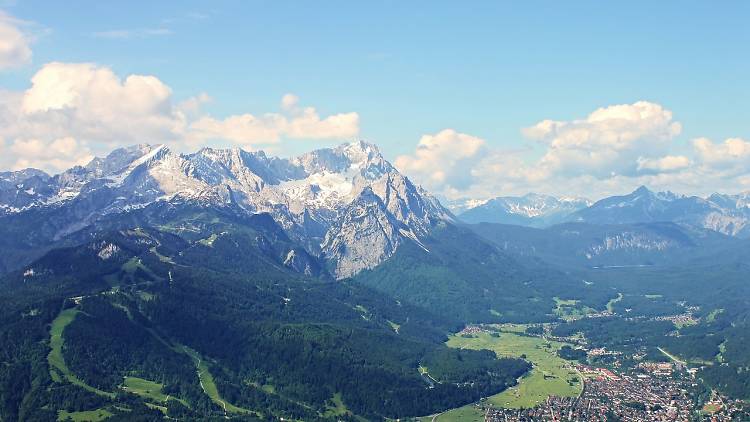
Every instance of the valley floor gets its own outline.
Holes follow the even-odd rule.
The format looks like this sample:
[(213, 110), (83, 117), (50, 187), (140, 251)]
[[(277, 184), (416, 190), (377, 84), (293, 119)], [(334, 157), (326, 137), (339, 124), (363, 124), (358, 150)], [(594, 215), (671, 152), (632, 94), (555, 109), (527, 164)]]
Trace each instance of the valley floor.
[(584, 364), (563, 359), (557, 352), (564, 346), (580, 347), (580, 337), (551, 340), (546, 334), (534, 335), (525, 334), (525, 324), (504, 324), (497, 325), (469, 326), (459, 333), (451, 335), (447, 343), (450, 347), (472, 349), (486, 349), (495, 351), (498, 357), (520, 357), (532, 363), (533, 369), (518, 381), (517, 385), (497, 394), (468, 405), (418, 419), (422, 422), (441, 422), (466, 421), (470, 422), (542, 420), (585, 421), (618, 420), (633, 422), (645, 420), (704, 420), (721, 421), (736, 420), (737, 415), (745, 415), (742, 400), (731, 400), (712, 390), (709, 397), (697, 397), (695, 390), (695, 372), (688, 370), (686, 363), (662, 348), (657, 349), (670, 358), (671, 362), (655, 362), (643, 361), (635, 367), (622, 366), (620, 353), (610, 354), (611, 362), (606, 366)]
[[(458, 334), (450, 336), (447, 343), (450, 347), (472, 349), (486, 349), (495, 351), (498, 357), (508, 357), (523, 358), (532, 363), (533, 369), (525, 376), (520, 379), (517, 385), (497, 394), (482, 400), (481, 404), (513, 409), (534, 407), (546, 401), (550, 396), (563, 397), (577, 397), (583, 390), (583, 378), (571, 363), (559, 357), (556, 352), (566, 343), (546, 340), (540, 337), (533, 337), (522, 334), (525, 325), (500, 325), (491, 327), (499, 330), (499, 337), (495, 337), (490, 332), (484, 331), (473, 334)], [(474, 403), (466, 406), (422, 419), (424, 421), (484, 421), (485, 411)]]

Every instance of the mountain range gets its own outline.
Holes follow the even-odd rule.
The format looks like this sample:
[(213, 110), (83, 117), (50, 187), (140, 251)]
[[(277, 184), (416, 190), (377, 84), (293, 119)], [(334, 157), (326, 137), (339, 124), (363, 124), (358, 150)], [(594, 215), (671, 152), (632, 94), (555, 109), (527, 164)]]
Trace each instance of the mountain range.
[[(426, 254), (423, 260), (439, 255), (446, 246), (434, 240), (448, 233), (462, 233), (454, 243), (466, 245), (484, 239), (514, 257), (538, 256), (549, 262), (590, 266), (605, 265), (638, 265), (675, 260), (733, 244), (710, 233), (743, 238), (750, 236), (750, 194), (728, 195), (715, 194), (705, 198), (650, 191), (644, 186), (627, 195), (608, 197), (592, 203), (586, 199), (534, 194), (448, 204), (459, 213), (457, 218), (430, 193), (410, 181), (386, 160), (375, 145), (360, 141), (331, 148), (320, 149), (291, 158), (270, 157), (261, 151), (205, 148), (190, 154), (175, 153), (163, 145), (139, 145), (118, 149), (103, 157), (53, 176), (36, 169), (0, 173), (0, 217), (4, 222), (1, 239), (0, 272), (19, 270), (51, 249), (88, 242), (96, 233), (135, 224), (160, 227), (171, 225), (180, 233), (206, 233), (207, 227), (204, 217), (185, 218), (185, 214), (220, 213), (226, 218), (263, 225), (263, 235), (258, 240), (278, 264), (308, 276), (343, 279), (377, 268), (404, 247), (402, 255)], [(387, 294), (414, 293), (409, 284), (387, 286)], [(417, 278), (411, 283), (422, 288), (431, 283)], [(373, 287), (385, 289), (382, 278)], [(506, 261), (504, 271), (516, 265)], [(468, 222), (469, 231), (458, 228)], [(528, 270), (510, 270), (518, 275)], [(543, 231), (524, 230), (525, 226)], [(462, 294), (469, 296), (470, 286)]]
[[(262, 152), (205, 148), (191, 154), (176, 153), (163, 145), (138, 145), (120, 149), (54, 176), (35, 169), (0, 173), (0, 338), (6, 339), (0, 349), (0, 420), (56, 420), (69, 413), (105, 409), (113, 420), (225, 420), (388, 420), (434, 414), (491, 396), (517, 383), (532, 367), (524, 359), (499, 358), (494, 352), (447, 348), (446, 335), (474, 323), (565, 324), (560, 303), (575, 303), (576, 312), (613, 311), (636, 321), (691, 309), (701, 318), (721, 308), (717, 322), (672, 339), (669, 346), (690, 350), (691, 341), (725, 340), (728, 351), (741, 350), (747, 314), (748, 195), (714, 195), (705, 199), (639, 189), (629, 195), (591, 201), (531, 194), (471, 203), (457, 216), (390, 164), (373, 144), (355, 142), (287, 158), (271, 157)], [(715, 384), (747, 376), (737, 372), (715, 376)], [(640, 349), (657, 355), (663, 336)], [(731, 352), (726, 363), (737, 369), (747, 366)]]
[(21, 218), (30, 213), (43, 213), (47, 220), (44, 228), (31, 230), (46, 242), (59, 240), (101, 220), (158, 204), (192, 203), (230, 210), (234, 213), (248, 215), (267, 213), (291, 238), (328, 267), (335, 278), (344, 278), (373, 267), (389, 257), (403, 242), (418, 242), (438, 221), (453, 221), (455, 217), (433, 197), (400, 173), (381, 155), (376, 146), (361, 141), (338, 147), (318, 150), (290, 159), (268, 157), (262, 152), (249, 152), (239, 149), (204, 149), (192, 154), (177, 154), (165, 146), (139, 145), (115, 150), (104, 158), (96, 158), (85, 166), (78, 166), (54, 176), (32, 169), (0, 174), (0, 211), (7, 216)]
[(589, 200), (582, 198), (571, 198), (565, 197), (557, 198), (553, 196), (530, 193), (521, 197), (499, 197), (482, 201), (470, 201), (467, 207), (459, 214), (462, 221), (469, 223), (495, 223), (520, 225), (534, 227), (542, 227), (564, 222), (572, 214), (591, 205)]
[[(458, 331), (468, 321), (548, 320), (554, 296), (582, 284), (556, 271), (529, 269), (462, 225), (435, 198), (401, 174), (371, 144), (357, 142), (284, 159), (241, 150), (204, 149), (192, 154), (177, 154), (165, 146), (139, 145), (118, 150), (52, 177), (38, 170), (2, 173), (0, 231), (0, 337), (8, 339), (0, 349), (5, 365), (0, 366), (0, 420), (56, 420), (66, 413), (103, 409), (121, 420), (223, 420), (378, 420), (430, 414), (469, 403), (512, 386), (531, 366), (521, 359), (498, 359), (494, 352), (453, 350), (444, 345), (446, 333)], [(539, 297), (530, 307), (523, 298), (530, 293)], [(149, 391), (135, 390), (132, 383), (149, 385)], [(420, 366), (431, 366), (429, 376), (419, 371)]]
[(750, 192), (733, 195), (715, 193), (705, 198), (681, 195), (670, 192), (654, 192), (642, 185), (630, 194), (604, 198), (593, 203), (585, 199), (573, 198), (558, 198), (546, 195), (530, 194), (520, 197), (500, 197), (485, 201), (472, 201), (472, 206), (458, 214), (459, 219), (468, 223), (495, 223), (519, 225), (533, 227), (547, 227), (557, 224), (569, 222), (582, 222), (596, 224), (623, 224), (669, 222), (713, 230), (723, 234), (745, 238), (750, 237)]

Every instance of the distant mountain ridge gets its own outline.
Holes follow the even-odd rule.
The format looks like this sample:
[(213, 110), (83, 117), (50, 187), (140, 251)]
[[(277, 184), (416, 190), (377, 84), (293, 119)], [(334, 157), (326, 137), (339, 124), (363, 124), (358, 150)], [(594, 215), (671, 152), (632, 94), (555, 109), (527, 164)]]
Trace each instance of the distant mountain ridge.
[(500, 197), (479, 203), (474, 201), (471, 207), (458, 214), (458, 218), (467, 223), (490, 223), (511, 224), (532, 227), (547, 227), (557, 224), (569, 222), (583, 222), (601, 225), (670, 222), (713, 230), (723, 234), (740, 237), (750, 237), (750, 192), (741, 193), (736, 195), (714, 194), (706, 198), (680, 195), (670, 192), (654, 192), (643, 186), (626, 195), (608, 197), (592, 203), (583, 199), (560, 199), (546, 195), (529, 194), (522, 197)]
[(620, 224), (662, 222), (673, 222), (712, 230), (732, 236), (747, 237), (750, 233), (750, 208), (747, 203), (748, 193), (733, 195), (714, 194), (705, 199), (695, 196), (683, 196), (668, 192), (654, 192), (642, 186), (628, 195), (605, 198), (571, 215), (569, 220), (599, 224)]
[(536, 228), (488, 223), (467, 226), (480, 236), (492, 242), (502, 250), (518, 257), (529, 258), (540, 258), (546, 262), (565, 267), (584, 267), (588, 268), (669, 265), (685, 264), (695, 259), (735, 249), (747, 241), (728, 236), (711, 230), (668, 222), (635, 223), (631, 224), (593, 224), (581, 222), (569, 222), (546, 228)]
[(557, 198), (553, 196), (530, 193), (521, 197), (499, 197), (478, 203), (474, 203), (460, 215), (461, 220), (471, 223), (487, 222), (505, 224), (513, 224), (536, 227), (546, 226), (565, 221), (570, 214), (591, 205), (590, 201), (584, 198)]
[[(333, 148), (320, 149), (289, 159), (270, 157), (261, 151), (250, 152), (239, 149), (222, 149), (204, 148), (192, 154), (177, 154), (164, 145), (137, 145), (115, 150), (103, 158), (95, 158), (85, 166), (78, 166), (54, 176), (32, 169), (0, 174), (0, 215), (15, 217), (32, 211), (44, 213), (53, 221), (54, 231), (44, 234), (51, 239), (59, 239), (107, 216), (125, 213), (162, 202), (175, 203), (190, 202), (212, 207), (229, 208), (240, 214), (269, 213), (292, 239), (329, 264), (335, 277), (344, 278), (378, 264), (389, 257), (401, 243), (415, 241), (426, 234), (436, 221), (453, 221), (453, 215), (433, 197), (397, 171), (380, 153), (375, 145), (360, 141)], [(374, 212), (372, 218), (359, 218), (354, 232), (351, 225), (358, 211)]]

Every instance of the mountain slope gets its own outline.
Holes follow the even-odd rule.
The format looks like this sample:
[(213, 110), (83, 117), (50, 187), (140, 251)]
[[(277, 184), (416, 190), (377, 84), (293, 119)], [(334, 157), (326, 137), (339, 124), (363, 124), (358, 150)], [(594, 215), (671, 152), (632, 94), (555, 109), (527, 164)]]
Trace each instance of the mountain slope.
[(409, 303), (459, 320), (475, 322), (500, 322), (543, 321), (555, 320), (551, 310), (555, 307), (553, 297), (558, 296), (583, 298), (581, 290), (586, 285), (582, 281), (571, 278), (560, 272), (551, 270), (548, 265), (537, 263), (533, 267), (519, 263), (511, 254), (499, 251), (496, 246), (463, 227), (448, 224), (444, 224), (434, 230), (418, 244), (412, 243), (399, 248), (391, 258), (373, 269), (359, 273), (353, 280), (383, 292), (405, 303)]
[[(286, 267), (269, 248), (286, 241), (284, 232), (269, 217), (251, 222), (196, 215), (181, 208), (149, 212), (161, 215), (165, 229), (193, 227), (184, 238), (149, 226), (101, 233), (85, 244), (54, 250), (1, 280), (1, 333), (6, 340), (0, 349), (6, 363), (0, 370), (2, 392), (17, 391), (13, 398), (6, 396), (0, 407), (4, 419), (28, 418), (55, 419), (57, 409), (82, 410), (101, 408), (131, 418), (150, 412), (147, 406), (162, 405), (166, 414), (176, 419), (203, 419), (225, 415), (245, 420), (259, 418), (286, 418), (306, 420), (353, 420), (355, 414), (370, 419), (424, 415), (468, 403), (512, 385), (529, 367), (522, 361), (496, 358), (492, 353), (468, 351), (445, 353), (445, 332), (459, 329), (461, 322), (435, 315), (354, 283), (323, 281), (307, 277)], [(433, 358), (467, 376), (464, 380), (442, 379), (432, 387), (418, 374), (418, 364), (431, 365)], [(61, 312), (70, 318), (60, 333), (64, 346), (48, 366), (47, 325)], [(128, 394), (122, 389), (124, 376), (159, 384), (166, 399)], [(335, 396), (349, 408), (346, 414), (329, 415)], [(196, 364), (201, 372), (210, 374), (216, 391), (205, 388), (207, 379), (196, 376)], [(159, 419), (159, 410), (149, 420)]]

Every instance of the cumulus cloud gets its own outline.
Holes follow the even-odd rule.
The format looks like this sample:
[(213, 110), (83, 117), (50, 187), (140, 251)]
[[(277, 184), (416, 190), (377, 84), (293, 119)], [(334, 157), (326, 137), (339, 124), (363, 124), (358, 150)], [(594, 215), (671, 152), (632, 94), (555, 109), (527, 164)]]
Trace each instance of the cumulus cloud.
[[(98, 148), (101, 153), (118, 145), (148, 142), (177, 142), (185, 136), (185, 114), (173, 105), (171, 89), (156, 77), (143, 75), (131, 75), (123, 79), (117, 76), (111, 69), (87, 63), (72, 64), (55, 62), (44, 65), (31, 79), (31, 86), (23, 92), (0, 91), (0, 136), (8, 141), (33, 139), (50, 143), (58, 139), (71, 138)], [(7, 165), (7, 159), (0, 165)]]
[(30, 46), (31, 42), (30, 37), (23, 32), (20, 28), (21, 21), (20, 21), (1, 11), (0, 12), (0, 70), (8, 69), (18, 67), (26, 64), (31, 61), (32, 53)]
[(47, 142), (37, 139), (16, 139), (9, 147), (9, 153), (14, 154), (17, 158), (10, 168), (13, 170), (19, 170), (31, 167), (56, 171), (62, 171), (76, 165), (83, 165), (89, 162), (93, 157), (91, 152), (86, 145), (80, 143), (71, 137), (64, 137)]
[(184, 114), (189, 117), (194, 117), (199, 115), (204, 104), (210, 103), (213, 99), (205, 92), (189, 98), (181, 102), (177, 105), (177, 109)]
[(486, 142), (481, 138), (458, 132), (452, 129), (445, 129), (433, 135), (425, 135), (421, 137), (413, 155), (402, 155), (396, 158), (395, 165), (402, 171), (414, 177), (427, 187), (433, 189), (452, 189), (465, 187), (472, 181), (471, 168), (476, 162), (485, 146)]
[(293, 115), (286, 119), (285, 125), (281, 128), (281, 132), (291, 139), (344, 139), (353, 137), (357, 135), (359, 131), (359, 116), (357, 112), (342, 113), (329, 116), (325, 118), (321, 118), (315, 108), (311, 107), (305, 107), (300, 114)]
[(717, 144), (707, 138), (697, 138), (693, 143), (696, 153), (701, 162), (710, 166), (728, 166), (733, 167), (737, 166), (746, 167), (750, 166), (750, 142), (740, 138), (731, 138), (727, 139), (722, 143)]
[(297, 109), (299, 102), (299, 97), (290, 93), (286, 93), (282, 98), (281, 102), (281, 106), (282, 110), (289, 112), (295, 111)]
[(299, 98), (292, 94), (287, 94), (282, 97), (281, 106), (283, 113), (269, 113), (259, 116), (255, 116), (251, 114), (232, 115), (222, 119), (205, 116), (190, 124), (190, 138), (199, 142), (216, 139), (224, 139), (245, 146), (276, 143), (282, 138), (291, 139), (345, 139), (355, 137), (359, 132), (359, 116), (357, 112), (341, 113), (322, 118), (314, 107), (299, 108)]
[(528, 138), (542, 142), (547, 149), (539, 164), (552, 172), (562, 172), (573, 175), (587, 174), (602, 177), (611, 177), (612, 174), (631, 173), (637, 169), (637, 159), (644, 155), (657, 155), (667, 151), (671, 140), (681, 133), (681, 123), (673, 121), (672, 112), (655, 103), (640, 101), (635, 103), (610, 106), (598, 109), (591, 113), (584, 119), (568, 121), (544, 120), (531, 127), (523, 129), (522, 133)]
[(240, 145), (250, 145), (262, 143), (275, 143), (279, 141), (280, 133), (279, 128), (284, 124), (283, 117), (273, 114), (257, 117), (250, 114), (228, 116), (224, 119), (217, 119), (206, 115), (192, 123), (190, 127), (190, 136), (198, 142), (216, 139), (224, 139)]
[[(299, 107), (299, 98), (291, 94), (284, 95), (280, 113), (268, 113), (256, 116), (247, 113), (218, 118), (204, 112), (201, 107), (212, 99), (205, 92), (183, 101), (176, 101), (171, 88), (157, 77), (150, 75), (130, 75), (123, 78), (114, 73), (111, 68), (90, 63), (66, 63), (55, 62), (46, 64), (33, 75), (29, 89), (22, 91), (0, 91), (0, 138), (5, 140), (10, 152), (0, 155), (0, 169), (35, 164), (46, 170), (56, 171), (67, 163), (79, 162), (75, 157), (86, 158), (92, 153), (103, 154), (117, 146), (139, 143), (167, 143), (178, 149), (193, 148), (208, 141), (252, 146), (277, 143), (284, 139), (344, 139), (356, 136), (359, 131), (359, 117), (357, 113), (340, 113), (321, 117), (314, 107)], [(36, 147), (44, 144), (59, 149), (59, 160), (42, 157)]]
[(691, 163), (689, 158), (685, 156), (668, 155), (660, 158), (651, 158), (639, 157), (637, 163), (639, 172), (654, 172), (658, 173), (663, 172), (672, 172), (682, 170), (688, 168)]
[(678, 140), (682, 125), (675, 120), (671, 111), (656, 103), (640, 101), (633, 103), (599, 108), (583, 118), (567, 121), (543, 120), (530, 127), (522, 129), (522, 134), (530, 141), (527, 148), (508, 150), (494, 148), (487, 142), (471, 135), (448, 130), (421, 138), (414, 154), (398, 157), (395, 164), (417, 181), (443, 197), (453, 200), (465, 198), (482, 199), (505, 195), (520, 195), (530, 192), (583, 196), (595, 199), (607, 195), (624, 193), (642, 185), (661, 190), (675, 190), (689, 193), (704, 194), (731, 186), (737, 190), (750, 188), (750, 141), (734, 137), (717, 143), (705, 138), (692, 141), (692, 150), (686, 150)]

